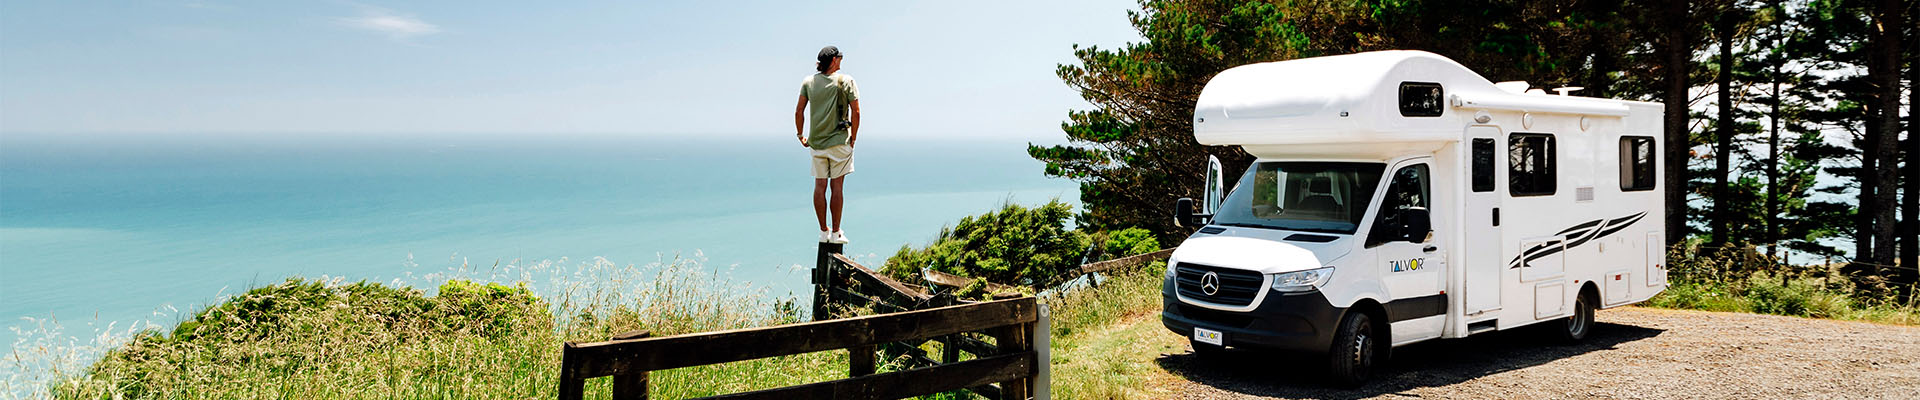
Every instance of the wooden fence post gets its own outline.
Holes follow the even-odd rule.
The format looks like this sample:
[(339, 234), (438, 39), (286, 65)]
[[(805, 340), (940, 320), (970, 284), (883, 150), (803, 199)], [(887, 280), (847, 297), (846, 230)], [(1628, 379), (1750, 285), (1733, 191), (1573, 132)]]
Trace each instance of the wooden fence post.
[[(618, 400), (645, 400), (649, 398), (648, 376), (649, 372), (644, 370), (634, 371), (630, 370), (623, 373), (613, 375), (612, 398)], [(610, 340), (630, 340), (647, 338), (651, 336), (650, 331), (640, 330), (614, 335)]]
[[(997, 329), (994, 335), (996, 340), (997, 354), (1001, 355), (1018, 353), (1032, 350), (1027, 340), (1028, 330), (1032, 328), (1032, 323), (1023, 323)], [(1002, 400), (1026, 400), (1030, 398), (1031, 382), (1031, 376), (1007, 381), (1001, 383)]]
[(876, 347), (871, 345), (866, 346), (858, 346), (849, 349), (849, 377), (860, 377), (874, 374), (876, 367)]
[(959, 343), (963, 336), (959, 334), (947, 335), (942, 343), (942, 354), (940, 362), (945, 363), (954, 363), (959, 361), (959, 356), (960, 352)]
[(830, 313), (829, 295), (832, 283), (832, 273), (834, 260), (832, 255), (843, 252), (843, 244), (822, 242), (818, 248), (816, 266), (812, 272), (812, 282), (814, 286), (814, 291), (812, 311), (812, 321), (820, 321), (829, 319)]
[(569, 341), (564, 343), (562, 351), (562, 365), (559, 378), (558, 400), (583, 400), (585, 379), (581, 377), (578, 366), (582, 362), (581, 357), (576, 351), (577, 343)]

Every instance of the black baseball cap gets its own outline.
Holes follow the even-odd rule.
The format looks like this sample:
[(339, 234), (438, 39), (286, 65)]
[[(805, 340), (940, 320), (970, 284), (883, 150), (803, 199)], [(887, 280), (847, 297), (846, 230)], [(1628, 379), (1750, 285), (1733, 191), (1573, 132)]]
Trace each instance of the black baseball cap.
[(824, 62), (828, 62), (837, 57), (843, 57), (843, 55), (837, 47), (829, 45), (821, 49), (817, 57), (817, 61)]

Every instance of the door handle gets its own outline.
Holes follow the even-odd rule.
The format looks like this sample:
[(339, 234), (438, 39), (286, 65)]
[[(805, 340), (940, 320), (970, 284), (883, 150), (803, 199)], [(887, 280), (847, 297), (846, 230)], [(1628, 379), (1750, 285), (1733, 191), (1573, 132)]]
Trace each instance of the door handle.
[(1438, 249), (1437, 246), (1429, 245), (1425, 246), (1422, 250), (1426, 253), (1430, 253), (1434, 252)]

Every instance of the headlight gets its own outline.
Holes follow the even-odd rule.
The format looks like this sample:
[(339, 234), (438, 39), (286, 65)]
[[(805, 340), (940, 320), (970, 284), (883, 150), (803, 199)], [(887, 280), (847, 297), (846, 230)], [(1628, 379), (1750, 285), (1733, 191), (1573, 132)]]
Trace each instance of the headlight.
[(1275, 274), (1271, 275), (1271, 288), (1276, 291), (1285, 292), (1302, 292), (1312, 290), (1325, 283), (1333, 271), (1334, 267), (1326, 267), (1322, 268), (1295, 272)]

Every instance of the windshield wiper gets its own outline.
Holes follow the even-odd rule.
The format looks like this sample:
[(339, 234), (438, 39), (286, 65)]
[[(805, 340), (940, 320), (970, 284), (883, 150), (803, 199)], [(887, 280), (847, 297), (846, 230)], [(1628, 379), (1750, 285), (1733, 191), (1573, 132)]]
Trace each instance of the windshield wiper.
[(1300, 231), (1346, 235), (1354, 233), (1352, 232), (1329, 228), (1290, 228), (1288, 229)]
[(1337, 229), (1325, 228), (1291, 227), (1286, 227), (1245, 223), (1225, 222), (1216, 222), (1211, 225), (1265, 229), (1323, 233), (1341, 235), (1348, 235), (1353, 233)]

